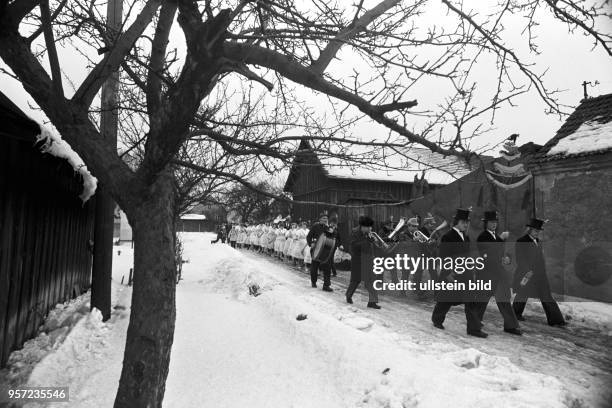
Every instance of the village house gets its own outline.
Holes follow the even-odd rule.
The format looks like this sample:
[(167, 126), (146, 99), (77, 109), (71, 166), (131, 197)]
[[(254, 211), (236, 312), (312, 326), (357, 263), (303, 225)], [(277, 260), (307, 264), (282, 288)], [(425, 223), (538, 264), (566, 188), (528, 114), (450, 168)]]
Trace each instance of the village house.
[(550, 220), (545, 227), (547, 265), (554, 292), (612, 303), (612, 195), (612, 94), (584, 99), (553, 137), (540, 150), (530, 165), (535, 179), (535, 206), (537, 216)]

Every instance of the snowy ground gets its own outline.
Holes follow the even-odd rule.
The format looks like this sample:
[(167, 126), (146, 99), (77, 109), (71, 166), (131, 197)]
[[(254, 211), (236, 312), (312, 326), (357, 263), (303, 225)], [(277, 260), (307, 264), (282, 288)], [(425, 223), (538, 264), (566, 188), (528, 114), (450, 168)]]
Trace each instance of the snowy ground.
[[(187, 233), (183, 235), (186, 263), (183, 269), (183, 279), (177, 287), (177, 317), (175, 337), (164, 403), (166, 407), (446, 407), (611, 407), (603, 399), (612, 376), (610, 349), (612, 309), (585, 303), (562, 304), (564, 312), (572, 316), (570, 329), (553, 329), (541, 323), (542, 317), (537, 305), (528, 310), (524, 336), (520, 338), (503, 334), (495, 322), (501, 318), (494, 308), (488, 309), (486, 330), (492, 335), (486, 340), (465, 337), (462, 313), (457, 310), (450, 314), (445, 332), (432, 328), (429, 319), (431, 304), (385, 296), (380, 312), (366, 309), (362, 296), (355, 296), (355, 305), (344, 304), (342, 290), (346, 283), (346, 272), (333, 281), (337, 291), (331, 294), (310, 288), (308, 276), (287, 265), (247, 251), (238, 251), (221, 244), (210, 246), (210, 234)], [(69, 307), (75, 317), (52, 346), (38, 338), (12, 359), (13, 382), (27, 378), (27, 385), (70, 386), (70, 403), (51, 406), (90, 407), (111, 407), (118, 383), (129, 313), (130, 288), (120, 284), (122, 278), (127, 282), (132, 252), (129, 246), (120, 246), (115, 251), (113, 315), (109, 322), (101, 323), (99, 313), (83, 314), (86, 296)], [(306, 314), (308, 319), (296, 321), (297, 314)]]

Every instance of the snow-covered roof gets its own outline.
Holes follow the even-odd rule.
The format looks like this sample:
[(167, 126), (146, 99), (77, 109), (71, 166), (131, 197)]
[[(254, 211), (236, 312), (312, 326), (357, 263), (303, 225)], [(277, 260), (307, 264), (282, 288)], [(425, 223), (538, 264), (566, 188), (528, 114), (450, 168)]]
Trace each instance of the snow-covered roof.
[(548, 161), (566, 158), (604, 153), (612, 151), (612, 93), (584, 100), (569, 117), (553, 138), (543, 146), (537, 156), (537, 161)]
[(185, 214), (180, 217), (183, 220), (205, 220), (206, 218), (206, 216), (202, 214)]
[(479, 164), (475, 161), (468, 163), (462, 159), (455, 156), (444, 156), (424, 148), (411, 147), (402, 154), (397, 153), (382, 157), (376, 164), (358, 165), (349, 165), (333, 158), (319, 158), (324, 170), (330, 178), (336, 178), (379, 181), (400, 182), (410, 183), (414, 181), (415, 175), (419, 178), (424, 177), (429, 184), (443, 185), (451, 183), (473, 171)]
[(42, 142), (41, 149), (42, 153), (48, 153), (54, 156), (67, 160), (74, 170), (82, 176), (83, 180), (83, 190), (79, 197), (85, 202), (94, 195), (97, 187), (97, 180), (89, 171), (83, 160), (80, 157), (70, 146), (67, 142), (63, 140), (52, 124), (47, 125), (40, 125), (41, 133), (37, 137), (37, 142)]
[[(95, 193), (97, 186), (97, 180), (88, 170), (84, 162), (68, 143), (63, 140), (52, 124), (42, 125), (31, 118), (27, 115), (5, 95), (0, 92), (0, 106), (3, 111), (10, 112), (11, 122), (18, 122), (27, 129), (29, 134), (36, 137), (36, 143), (39, 144), (41, 151), (63, 159), (67, 160), (73, 169), (82, 176), (83, 182), (83, 190), (79, 197), (84, 203)], [(10, 131), (11, 123), (3, 123), (3, 126), (8, 126)]]

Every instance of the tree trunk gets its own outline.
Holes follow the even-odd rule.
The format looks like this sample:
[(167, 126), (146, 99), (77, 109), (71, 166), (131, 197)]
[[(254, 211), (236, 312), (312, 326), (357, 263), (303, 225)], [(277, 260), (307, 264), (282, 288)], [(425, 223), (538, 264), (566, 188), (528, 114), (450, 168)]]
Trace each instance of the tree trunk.
[(172, 177), (167, 174), (158, 177), (152, 186), (147, 189), (138, 205), (128, 209), (127, 213), (133, 227), (134, 249), (134, 278), (131, 311), (120, 383), (115, 402), (115, 408), (161, 407), (165, 390), (165, 383), (168, 373), (175, 323), (175, 276), (173, 211), (175, 204)]

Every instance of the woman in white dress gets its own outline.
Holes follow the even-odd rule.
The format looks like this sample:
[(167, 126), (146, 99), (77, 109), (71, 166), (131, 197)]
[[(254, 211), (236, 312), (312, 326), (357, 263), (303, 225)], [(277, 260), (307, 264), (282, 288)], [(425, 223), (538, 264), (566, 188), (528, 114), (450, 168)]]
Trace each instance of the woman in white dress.
[[(306, 244), (303, 250), (304, 258), (304, 264), (307, 270), (308, 270), (312, 262), (312, 256), (311, 258), (310, 247), (307, 245)], [(308, 235), (309, 230), (310, 229), (306, 228), (306, 235)]]
[(237, 244), (239, 248), (243, 248), (244, 246), (246, 234), (246, 228), (244, 225), (240, 225), (239, 228), (237, 235)]
[(275, 249), (275, 253), (277, 257), (281, 257), (284, 246), (285, 240), (285, 234), (286, 230), (283, 224), (281, 223), (280, 222), (278, 230), (276, 232)]
[(296, 237), (294, 245), (292, 251), (292, 257), (301, 265), (303, 264), (304, 256), (304, 249), (307, 245), (306, 237), (307, 231), (304, 223), (302, 223), (296, 231)]
[(294, 229), (296, 228), (296, 224), (292, 222), (290, 229), (287, 229), (285, 233), (285, 242), (283, 248), (283, 257), (285, 260), (289, 260), (291, 256), (290, 253), (290, 248), (293, 243), (294, 235)]

